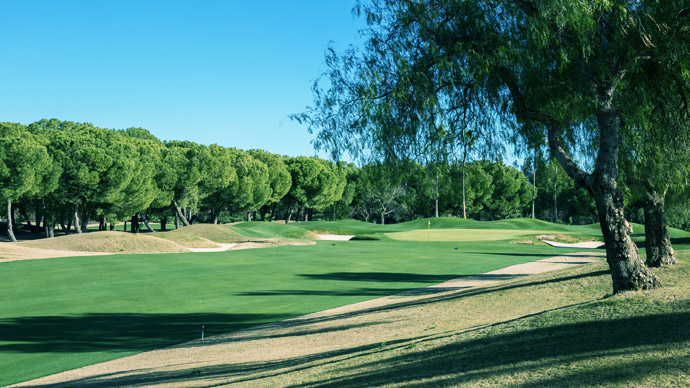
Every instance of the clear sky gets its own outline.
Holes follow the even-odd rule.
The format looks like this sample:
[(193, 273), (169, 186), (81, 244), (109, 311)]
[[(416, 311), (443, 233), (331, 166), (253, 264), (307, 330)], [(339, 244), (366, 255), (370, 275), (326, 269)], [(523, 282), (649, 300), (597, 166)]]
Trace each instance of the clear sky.
[(0, 46), (3, 54), (0, 63), (0, 120), (28, 124), (46, 117), (89, 123), (106, 128), (143, 127), (162, 140), (188, 140), (208, 145), (213, 143), (243, 149), (260, 148), (275, 153), (293, 156), (315, 154), (306, 128), (289, 119), (289, 114), (301, 112), (312, 103), (311, 84), (325, 69), (324, 53), (331, 40), (339, 52), (357, 40), (364, 23), (351, 15), (355, 0), (320, 0), (128, 1), (83, 0), (13, 1), (0, 1)]

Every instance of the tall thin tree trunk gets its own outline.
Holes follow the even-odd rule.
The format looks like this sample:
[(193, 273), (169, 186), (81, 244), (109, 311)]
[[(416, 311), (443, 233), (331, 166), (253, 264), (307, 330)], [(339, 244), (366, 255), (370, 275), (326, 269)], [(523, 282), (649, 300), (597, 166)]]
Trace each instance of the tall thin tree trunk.
[(179, 229), (179, 217), (177, 213), (175, 213), (174, 216), (174, 222), (175, 230)]
[(533, 177), (533, 181), (532, 202), (532, 209), (531, 218), (535, 220), (535, 203), (536, 181), (536, 164), (537, 152), (537, 148), (535, 147), (534, 157), (533, 162), (533, 167), (532, 171)]
[(79, 215), (78, 217), (79, 206), (77, 202), (74, 206), (74, 215), (73, 213), (74, 228), (77, 233), (80, 234), (82, 233), (82, 230), (79, 223)]
[(13, 242), (17, 242), (17, 240), (14, 234), (13, 230), (13, 226), (12, 221), (13, 223), (12, 210), (12, 204), (10, 199), (8, 199), (7, 204), (7, 225), (8, 235), (11, 241)]
[(252, 212), (247, 212), (247, 221), (250, 222), (252, 221)]
[(650, 267), (660, 267), (664, 265), (674, 265), (677, 261), (671, 243), (667, 223), (664, 212), (664, 199), (662, 195), (648, 187), (646, 197), (644, 202), (645, 234), (646, 265)]
[(463, 219), (466, 219), (466, 196), (465, 187), (466, 167), (466, 163), (465, 158), (463, 158), (462, 167), (462, 189), (463, 209)]
[(160, 230), (162, 231), (166, 231), (167, 225), (167, 216), (163, 216), (161, 219), (161, 225)]
[(436, 170), (435, 183), (435, 218), (439, 218), (439, 176), (438, 169)]
[[(177, 217), (181, 220), (185, 227), (186, 226), (190, 226), (189, 222), (183, 213), (181, 209), (175, 199), (173, 199), (174, 210), (176, 211)], [(177, 227), (177, 221), (176, 223), (176, 229)]]
[(380, 213), (380, 222), (381, 220), (380, 224), (383, 225), (385, 224), (385, 210), (382, 210)]
[(553, 215), (553, 223), (557, 223), (558, 214), (557, 205), (557, 167), (555, 163), (554, 164), (554, 175), (553, 196), (553, 202), (554, 206)]

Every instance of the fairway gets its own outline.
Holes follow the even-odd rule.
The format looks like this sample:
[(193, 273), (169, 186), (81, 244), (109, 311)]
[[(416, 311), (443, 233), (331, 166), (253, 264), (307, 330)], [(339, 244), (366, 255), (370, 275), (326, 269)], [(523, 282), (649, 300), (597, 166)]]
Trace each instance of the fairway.
[(459, 247), (456, 242), (385, 241), (321, 242), (314, 246), (290, 246), (241, 251), (210, 253), (140, 254), (63, 258), (0, 263), (0, 280), (4, 291), (0, 309), (0, 386), (198, 338), (203, 324), (208, 336), (396, 293), (467, 275), (471, 275), (569, 252), (565, 250), (539, 246), (517, 246), (506, 242), (484, 243), (467, 242)]
[(449, 242), (454, 241), (458, 242), (477, 241), (489, 241), (517, 239), (521, 237), (553, 233), (552, 231), (534, 230), (513, 230), (491, 229), (432, 229), (428, 230), (417, 229), (401, 232), (385, 233), (386, 236), (394, 240), (407, 241), (444, 241)]

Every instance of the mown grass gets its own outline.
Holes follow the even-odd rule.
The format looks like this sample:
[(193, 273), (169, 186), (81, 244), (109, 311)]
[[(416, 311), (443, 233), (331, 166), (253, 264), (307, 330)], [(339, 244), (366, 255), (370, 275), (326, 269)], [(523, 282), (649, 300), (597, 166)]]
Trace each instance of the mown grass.
[(337, 359), (322, 359), (261, 381), (262, 386), (321, 387), (340, 387), (351, 388), (365, 386), (397, 387), (438, 386), (493, 387), (690, 387), (690, 253), (681, 252), (679, 263), (673, 267), (657, 270), (664, 287), (658, 290), (610, 295), (610, 279), (605, 261), (532, 276), (482, 291), (473, 292), (423, 307), (427, 315), (408, 323), (419, 328), (417, 337), (400, 339), (382, 338), (379, 346), (340, 351)]
[[(202, 324), (211, 335), (284, 319), (520, 263), (567, 253), (575, 250), (512, 244), (507, 240), (483, 242), (425, 241), (381, 241), (320, 242), (315, 246), (293, 246), (233, 252), (82, 257), (0, 263), (0, 282), (3, 286), (0, 315), (0, 386), (197, 338)], [(603, 263), (557, 273), (532, 276), (488, 292), (461, 298), (457, 306), (445, 300), (442, 314), (422, 314), (414, 324), (421, 324), (419, 337), (375, 347), (377, 351), (353, 351), (353, 357), (337, 364), (297, 372), (301, 386), (450, 385), (469, 383), (478, 386), (590, 386), (590, 371), (604, 374), (603, 382), (629, 383), (615, 371), (644, 371), (650, 375), (669, 366), (673, 370), (661, 386), (671, 386), (688, 366), (687, 339), (689, 317), (688, 267), (685, 261), (671, 269), (658, 270), (666, 287), (659, 291), (600, 299), (610, 294), (610, 281)], [(227, 230), (259, 238), (304, 233), (289, 226), (307, 230), (303, 225), (338, 234), (367, 234), (378, 237), (388, 233), (421, 228), (427, 220), (400, 226), (384, 226), (354, 222), (322, 223), (301, 223), (297, 226), (263, 223), (238, 224)], [(518, 231), (530, 225), (555, 232), (594, 233), (594, 227), (568, 227), (518, 219), (515, 224), (501, 220), (506, 229)], [(688, 249), (688, 233), (674, 232), (677, 250)], [(466, 220), (443, 220), (448, 225), (470, 229)], [(657, 323), (664, 328), (655, 334)]]
[(525, 246), (518, 249), (506, 242), (484, 243), (465, 243), (459, 248), (455, 242), (356, 241), (352, 242), (320, 242), (314, 246), (293, 246), (231, 252), (100, 256), (0, 263), (0, 282), (3, 286), (3, 297), (0, 301), (0, 371), (0, 385), (7, 384), (197, 338), (201, 325), (205, 325), (207, 336), (268, 322), (280, 320), (440, 282), (460, 276), (481, 273), (511, 265), (560, 254), (565, 251), (551, 248)]

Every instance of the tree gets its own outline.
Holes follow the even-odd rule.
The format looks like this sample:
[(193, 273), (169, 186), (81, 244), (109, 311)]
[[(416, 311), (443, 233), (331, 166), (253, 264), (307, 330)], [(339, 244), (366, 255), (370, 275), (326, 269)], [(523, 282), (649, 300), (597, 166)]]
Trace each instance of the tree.
[(274, 206), (271, 210), (271, 218), (273, 215), (274, 207), (285, 195), (291, 187), (291, 176), (281, 156), (276, 154), (272, 154), (262, 150), (248, 150), (249, 155), (265, 164), (268, 169), (269, 178), (271, 193), (267, 201), (265, 206)]
[(372, 213), (378, 213), (381, 225), (385, 225), (385, 218), (402, 205), (399, 202), (400, 198), (405, 194), (405, 190), (393, 177), (392, 171), (387, 166), (380, 164), (370, 164), (362, 167), (359, 174), (357, 187), (359, 192), (357, 201), (363, 205), (368, 210), (367, 214)]
[(493, 188), (491, 195), (486, 197), (484, 201), (484, 213), (491, 219), (501, 219), (519, 217), (529, 202), (531, 189), (526, 177), (522, 172), (511, 166), (504, 166), (502, 162), (498, 162), (480, 161), (481, 168), (491, 177), (491, 184)]
[[(626, 97), (637, 92), (659, 95), (650, 82), (636, 82), (652, 62), (660, 74), (688, 85), (690, 78), (684, 69), (678, 77), (678, 69), (690, 68), (690, 31), (684, 28), (690, 15), (687, 2), (657, 2), (597, 1), (562, 4), (556, 0), (535, 3), (530, 1), (502, 2), (491, 0), (449, 0), (443, 1), (375, 0), (355, 9), (364, 16), (371, 27), (367, 32), (367, 41), (361, 53), (353, 49), (341, 56), (329, 51), (328, 91), (315, 86), (315, 107), (302, 116), (318, 139), (336, 154), (344, 149), (356, 148), (395, 153), (420, 139), (430, 139), (435, 134), (430, 125), (419, 125), (427, 115), (428, 106), (441, 96), (451, 102), (450, 107), (480, 107), (481, 116), (495, 119), (488, 136), (501, 126), (515, 133), (524, 133), (525, 128), (541, 127), (546, 132), (551, 152), (573, 180), (591, 194), (596, 204), (605, 242), (614, 292), (658, 287), (658, 279), (640, 260), (623, 213), (624, 196), (617, 182), (621, 122), (639, 107), (626, 104)], [(566, 149), (579, 132), (592, 140), (597, 150), (593, 170), (582, 169)]]
[(42, 189), (46, 194), (56, 188), (57, 178), (60, 173), (59, 168), (54, 168), (53, 162), (41, 140), (27, 131), (26, 127), (20, 124), (8, 123), (0, 123), (0, 200), (7, 204), (7, 222), (8, 236), (12, 242), (17, 242), (12, 226), (13, 215), (12, 204), (22, 198), (36, 194)]
[(210, 210), (213, 224), (217, 224), (220, 213), (224, 210), (233, 202), (233, 198), (237, 193), (239, 182), (238, 175), (234, 165), (236, 158), (234, 150), (231, 150), (213, 143), (209, 148), (209, 153), (205, 155), (205, 158), (202, 162), (205, 171), (203, 180), (200, 182), (202, 189), (203, 205)]
[[(192, 213), (195, 212), (200, 200), (199, 184), (204, 178), (204, 174), (202, 162), (208, 159), (208, 148), (199, 144), (187, 141), (167, 141), (165, 143), (167, 150), (164, 155), (164, 162), (171, 167), (173, 177), (171, 179), (174, 183), (171, 184), (173, 193), (172, 200), (173, 209), (176, 215), (176, 226), (178, 217), (181, 220), (184, 226), (189, 226)], [(186, 216), (183, 211), (184, 207), (186, 210)]]
[(282, 201), (288, 209), (286, 222), (290, 221), (294, 209), (298, 210), (298, 222), (300, 213), (308, 208), (323, 209), (342, 198), (342, 194), (346, 186), (345, 172), (332, 163), (316, 157), (294, 157), (285, 160), (286, 166), (291, 175), (292, 184), (290, 189)]

